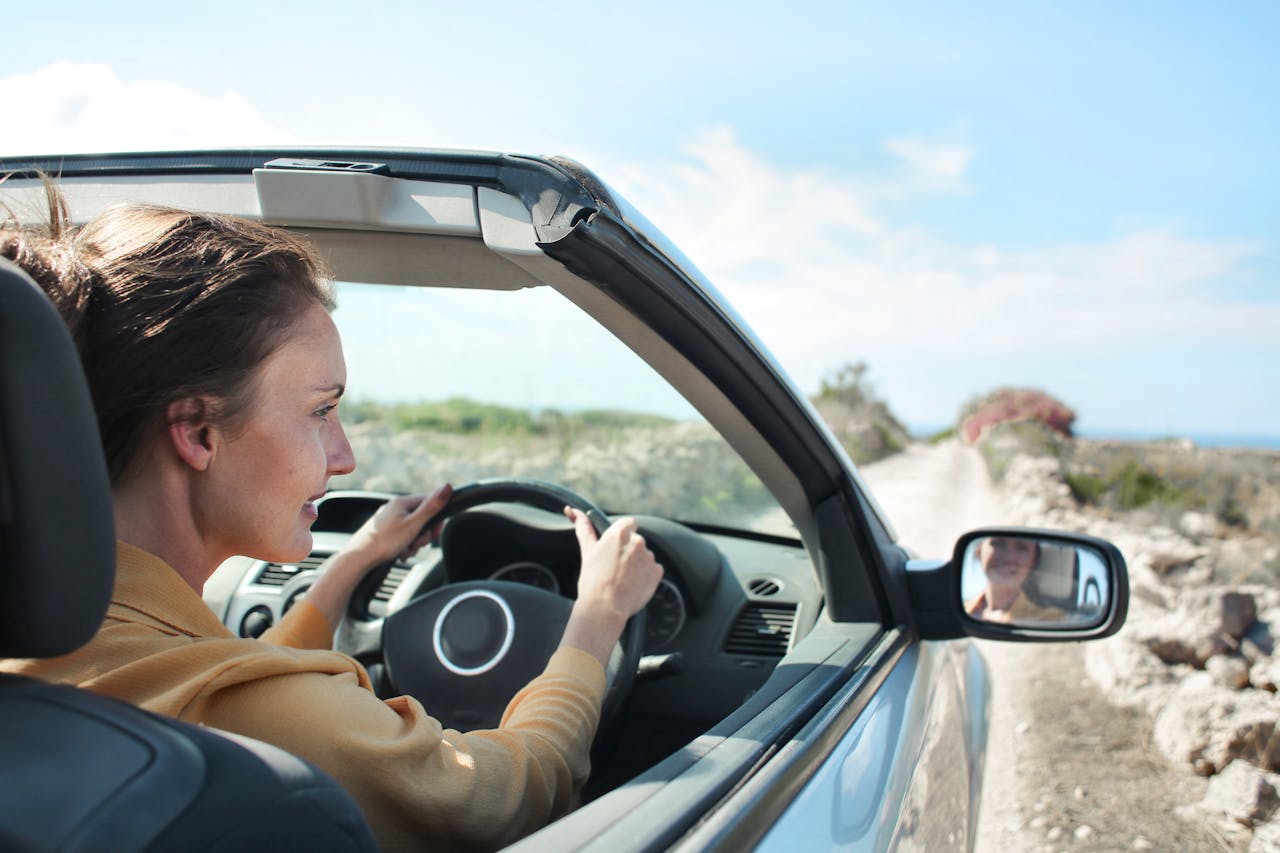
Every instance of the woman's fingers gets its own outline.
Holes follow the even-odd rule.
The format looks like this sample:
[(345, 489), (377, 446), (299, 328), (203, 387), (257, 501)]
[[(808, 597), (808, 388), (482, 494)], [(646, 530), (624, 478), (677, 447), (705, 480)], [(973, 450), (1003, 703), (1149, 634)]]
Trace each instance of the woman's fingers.
[(632, 517), (616, 520), (598, 539), (586, 516), (574, 510), (566, 512), (574, 521), (582, 551), (582, 569), (579, 579), (579, 600), (587, 599), (624, 618), (628, 617), (644, 607), (651, 597), (662, 575), (662, 570), (638, 529), (637, 523)]
[(585, 513), (575, 508), (566, 506), (563, 513), (572, 521), (582, 554), (585, 556), (589, 548), (595, 545), (599, 538), (593, 524)]

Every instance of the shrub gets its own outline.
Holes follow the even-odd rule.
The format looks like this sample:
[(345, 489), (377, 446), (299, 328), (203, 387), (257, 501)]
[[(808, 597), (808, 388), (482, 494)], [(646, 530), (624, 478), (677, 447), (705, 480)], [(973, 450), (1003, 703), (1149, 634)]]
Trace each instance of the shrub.
[(1105, 469), (1100, 473), (1093, 471), (1068, 471), (1065, 475), (1066, 483), (1078, 503), (1105, 506), (1116, 510), (1129, 511), (1155, 504), (1181, 509), (1205, 507), (1207, 497), (1192, 485), (1180, 486), (1148, 465), (1134, 453), (1123, 453), (1107, 460)]
[(1066, 450), (1066, 443), (1062, 436), (1034, 420), (1021, 420), (993, 424), (982, 432), (977, 444), (992, 480), (998, 482), (1003, 479), (1011, 460), (1018, 455), (1027, 455), (1039, 457), (1051, 457), (1061, 461)]
[(971, 443), (975, 443), (988, 428), (1001, 423), (1021, 421), (1034, 421), (1065, 437), (1072, 437), (1072, 426), (1076, 416), (1074, 411), (1058, 400), (1040, 389), (1003, 387), (973, 400), (963, 406), (958, 418), (958, 427), (963, 437)]
[(911, 440), (907, 430), (878, 396), (866, 378), (867, 366), (863, 361), (840, 367), (821, 381), (819, 393), (812, 399), (815, 408), (826, 422), (851, 459), (856, 463), (875, 461), (903, 450)]

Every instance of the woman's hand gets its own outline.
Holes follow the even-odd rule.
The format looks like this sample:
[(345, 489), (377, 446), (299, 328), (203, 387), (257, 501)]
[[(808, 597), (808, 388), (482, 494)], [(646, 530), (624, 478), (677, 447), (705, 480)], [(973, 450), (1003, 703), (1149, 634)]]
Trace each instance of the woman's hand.
[(584, 512), (566, 507), (565, 514), (572, 520), (582, 553), (582, 565), (578, 583), (578, 595), (561, 644), (578, 648), (593, 655), (607, 667), (610, 654), (629, 618), (649, 603), (663, 573), (639, 532), (634, 518), (618, 519), (599, 537)]
[(452, 487), (446, 483), (430, 496), (415, 495), (396, 497), (383, 504), (358, 530), (343, 550), (359, 555), (367, 562), (366, 569), (396, 557), (408, 557), (427, 544), (434, 538), (436, 531), (424, 529), (426, 522), (446, 505), (452, 493)]
[(453, 491), (447, 483), (430, 496), (417, 495), (396, 497), (386, 502), (359, 529), (344, 548), (330, 557), (324, 564), (320, 575), (306, 594), (306, 601), (321, 610), (332, 628), (336, 627), (355, 587), (372, 567), (396, 557), (408, 557), (432, 540), (437, 531), (424, 529), (427, 522), (446, 505)]

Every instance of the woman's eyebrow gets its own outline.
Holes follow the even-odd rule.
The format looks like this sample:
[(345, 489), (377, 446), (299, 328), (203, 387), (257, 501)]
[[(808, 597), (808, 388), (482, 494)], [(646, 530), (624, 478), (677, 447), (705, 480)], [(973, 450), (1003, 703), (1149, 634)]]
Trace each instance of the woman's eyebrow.
[(342, 397), (345, 391), (345, 384), (341, 383), (335, 383), (331, 385), (320, 386), (314, 389), (318, 392), (326, 393), (336, 397)]

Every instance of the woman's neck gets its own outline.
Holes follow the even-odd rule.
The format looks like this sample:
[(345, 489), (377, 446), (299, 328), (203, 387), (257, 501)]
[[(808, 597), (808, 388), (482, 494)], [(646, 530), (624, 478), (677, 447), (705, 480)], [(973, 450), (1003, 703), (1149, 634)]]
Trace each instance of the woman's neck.
[(1020, 587), (994, 586), (987, 586), (987, 602), (990, 609), (1001, 611), (1008, 611), (1016, 601), (1021, 592)]
[(190, 508), (191, 504), (172, 483), (145, 481), (141, 478), (131, 478), (126, 482), (113, 486), (113, 506), (117, 539), (142, 549), (164, 560), (199, 594), (203, 594), (203, 586), (222, 560), (211, 554), (198, 531)]

